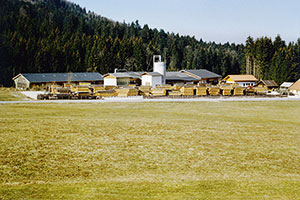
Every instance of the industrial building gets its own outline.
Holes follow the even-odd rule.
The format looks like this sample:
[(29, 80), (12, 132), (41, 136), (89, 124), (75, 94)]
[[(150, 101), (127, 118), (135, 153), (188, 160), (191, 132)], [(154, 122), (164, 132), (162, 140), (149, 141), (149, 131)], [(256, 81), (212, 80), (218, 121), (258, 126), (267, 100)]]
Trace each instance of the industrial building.
[(79, 84), (81, 82), (88, 82), (92, 84), (103, 84), (103, 77), (100, 73), (96, 72), (86, 72), (84, 73), (21, 73), (14, 77), (13, 80), (17, 89), (25, 89), (39, 87), (46, 87), (50, 85), (56, 84), (57, 85), (62, 85), (65, 83)]

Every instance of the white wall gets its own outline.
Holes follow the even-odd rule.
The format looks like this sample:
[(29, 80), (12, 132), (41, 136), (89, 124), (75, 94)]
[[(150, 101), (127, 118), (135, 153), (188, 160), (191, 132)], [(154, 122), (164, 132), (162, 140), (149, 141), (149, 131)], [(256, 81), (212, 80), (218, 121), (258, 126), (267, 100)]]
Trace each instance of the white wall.
[(254, 86), (255, 84), (255, 82), (236, 82), (240, 85), (239, 86), (243, 87)]
[(152, 86), (154, 89), (156, 86), (157, 85), (162, 85), (162, 76), (155, 76), (147, 75), (143, 75), (142, 78), (142, 85), (145, 86)]
[(163, 83), (162, 76), (153, 76), (152, 79), (152, 87), (155, 88), (157, 84), (158, 85), (162, 85)]
[(115, 78), (105, 78), (104, 76), (104, 86), (117, 86), (117, 79)]

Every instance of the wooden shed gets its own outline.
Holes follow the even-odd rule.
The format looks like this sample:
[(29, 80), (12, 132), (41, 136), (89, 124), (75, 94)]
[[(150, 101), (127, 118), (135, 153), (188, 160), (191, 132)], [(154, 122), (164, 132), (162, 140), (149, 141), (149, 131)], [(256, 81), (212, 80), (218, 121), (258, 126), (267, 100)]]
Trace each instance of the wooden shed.
[(278, 88), (278, 84), (273, 80), (262, 80), (258, 82), (255, 86), (260, 87), (262, 87), (269, 91), (273, 91), (273, 90)]

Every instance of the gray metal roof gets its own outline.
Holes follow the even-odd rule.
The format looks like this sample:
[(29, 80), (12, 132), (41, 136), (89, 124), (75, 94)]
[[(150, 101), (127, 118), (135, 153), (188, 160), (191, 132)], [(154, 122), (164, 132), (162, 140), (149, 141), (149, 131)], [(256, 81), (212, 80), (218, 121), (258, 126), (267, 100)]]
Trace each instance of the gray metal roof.
[[(37, 83), (56, 82), (62, 82), (87, 81), (103, 81), (103, 77), (100, 73), (96, 72), (85, 72), (81, 73), (29, 73), (19, 74), (25, 77), (29, 82), (33, 83)], [(16, 78), (15, 76), (14, 80)]]
[(146, 75), (147, 74), (153, 76), (161, 76), (163, 75), (157, 72), (146, 72), (141, 75)]
[(195, 78), (183, 72), (166, 72), (166, 80), (169, 81), (175, 80), (186, 81), (196, 81), (201, 80), (196, 78)]
[(199, 69), (195, 70), (182, 70), (192, 74), (202, 78), (221, 78), (222, 76), (210, 71), (209, 71), (205, 69)]
[(140, 72), (121, 72), (117, 73), (110, 73), (103, 76), (110, 75), (111, 75), (117, 78), (130, 78), (141, 79)]

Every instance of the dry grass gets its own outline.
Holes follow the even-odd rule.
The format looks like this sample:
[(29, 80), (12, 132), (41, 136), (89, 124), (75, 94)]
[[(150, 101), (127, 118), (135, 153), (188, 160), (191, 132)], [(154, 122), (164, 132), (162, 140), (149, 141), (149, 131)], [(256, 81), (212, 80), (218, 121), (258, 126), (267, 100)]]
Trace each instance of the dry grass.
[(0, 101), (16, 101), (27, 100), (27, 98), (23, 95), (15, 90), (16, 89), (10, 88), (8, 88), (0, 87)]
[(173, 199), (300, 199), (300, 193), (300, 102), (224, 102), (220, 103), (200, 102), (191, 103), (123, 103), (67, 104), (34, 104), (0, 105), (0, 197), (8, 199)]

